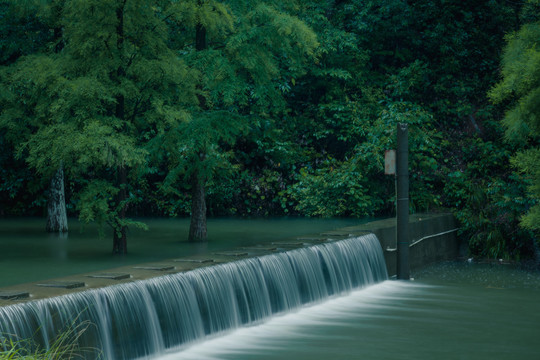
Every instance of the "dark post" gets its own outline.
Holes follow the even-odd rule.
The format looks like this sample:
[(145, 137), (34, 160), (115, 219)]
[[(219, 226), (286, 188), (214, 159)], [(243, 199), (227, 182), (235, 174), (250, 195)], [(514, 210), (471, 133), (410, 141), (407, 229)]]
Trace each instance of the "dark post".
[(407, 124), (398, 123), (397, 128), (397, 279), (410, 280), (409, 252), (409, 182), (408, 159), (408, 128)]

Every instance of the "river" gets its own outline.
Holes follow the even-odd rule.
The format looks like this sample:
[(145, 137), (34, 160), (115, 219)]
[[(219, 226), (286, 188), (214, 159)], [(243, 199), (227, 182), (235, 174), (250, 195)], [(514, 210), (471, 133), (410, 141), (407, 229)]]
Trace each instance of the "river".
[(284, 359), (301, 360), (400, 359), (430, 360), (435, 359), (508, 359), (535, 360), (540, 358), (540, 273), (521, 270), (504, 265), (487, 265), (460, 263), (454, 262), (433, 265), (412, 273), (414, 280), (409, 282), (390, 280), (286, 315), (275, 317), (265, 323), (242, 329), (180, 350), (157, 359), (162, 360), (241, 360), (245, 359), (272, 360)]

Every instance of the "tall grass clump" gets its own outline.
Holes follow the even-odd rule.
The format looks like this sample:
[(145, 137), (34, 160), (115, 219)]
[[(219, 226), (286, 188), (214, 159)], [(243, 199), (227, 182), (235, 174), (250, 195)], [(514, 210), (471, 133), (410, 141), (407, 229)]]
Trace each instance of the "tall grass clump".
[(80, 346), (79, 340), (91, 325), (93, 324), (87, 320), (75, 325), (75, 320), (65, 329), (56, 335), (47, 348), (40, 345), (33, 339), (18, 339), (17, 335), (9, 334), (0, 334), (0, 360), (9, 360), (13, 359), (24, 360), (46, 360), (81, 359), (86, 359), (88, 354), (92, 354), (97, 359), (102, 357), (96, 354), (96, 349), (84, 348)]

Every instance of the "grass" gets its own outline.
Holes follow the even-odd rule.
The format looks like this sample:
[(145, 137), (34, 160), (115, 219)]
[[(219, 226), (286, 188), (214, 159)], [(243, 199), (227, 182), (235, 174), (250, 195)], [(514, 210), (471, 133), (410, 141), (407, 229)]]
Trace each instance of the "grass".
[[(13, 359), (24, 360), (50, 360), (73, 359), (86, 359), (85, 354), (90, 353), (95, 353), (97, 349), (89, 349), (81, 348), (79, 344), (79, 340), (84, 333), (92, 324), (88, 320), (75, 325), (76, 318), (67, 329), (58, 334), (49, 345), (47, 350), (37, 344), (33, 339), (17, 339), (17, 335), (0, 335), (0, 360), (9, 360)], [(100, 356), (95, 357), (100, 359)]]

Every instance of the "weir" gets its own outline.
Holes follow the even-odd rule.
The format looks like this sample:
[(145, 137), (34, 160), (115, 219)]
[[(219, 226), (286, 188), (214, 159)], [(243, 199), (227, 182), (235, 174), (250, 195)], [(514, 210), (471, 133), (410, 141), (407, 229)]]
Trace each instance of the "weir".
[(91, 359), (101, 353), (104, 359), (133, 359), (161, 354), (170, 349), (177, 348), (243, 326), (257, 324), (274, 315), (286, 312), (386, 280), (388, 276), (385, 262), (380, 243), (375, 235), (370, 234), (337, 241), (195, 269), (190, 271), (75, 293), (67, 295), (0, 307), (0, 340), (34, 339), (37, 345), (47, 348), (56, 334), (66, 330), (66, 326), (77, 329), (90, 324), (78, 341), (81, 348), (86, 349), (86, 356)]

